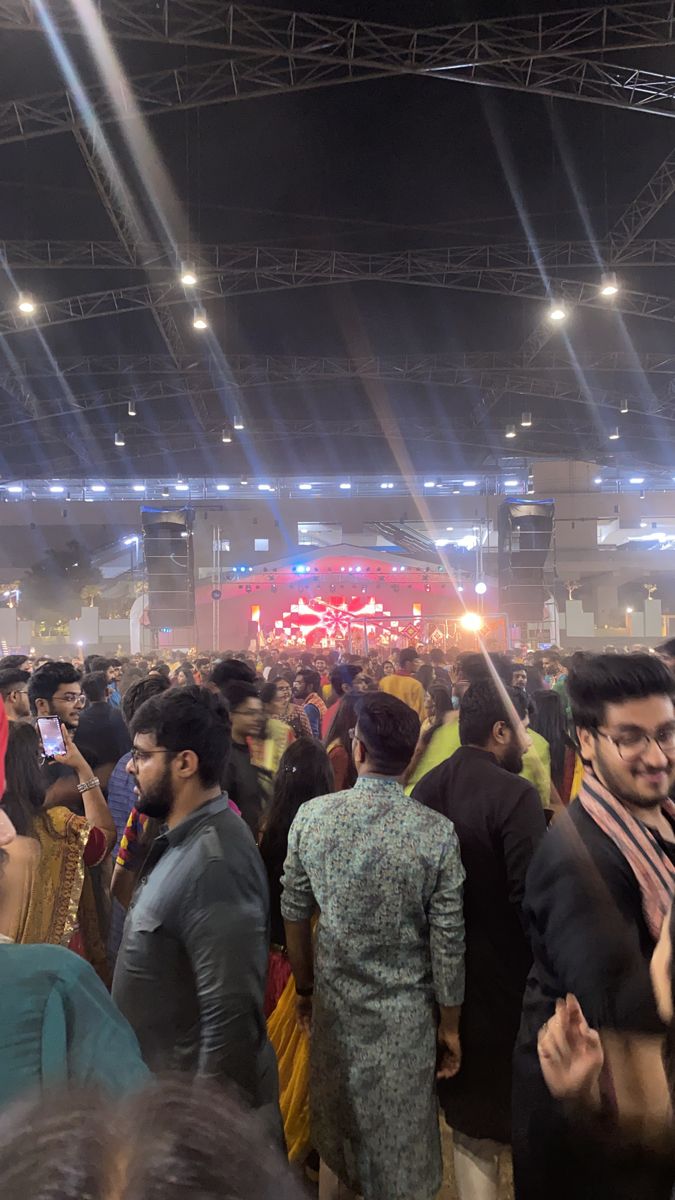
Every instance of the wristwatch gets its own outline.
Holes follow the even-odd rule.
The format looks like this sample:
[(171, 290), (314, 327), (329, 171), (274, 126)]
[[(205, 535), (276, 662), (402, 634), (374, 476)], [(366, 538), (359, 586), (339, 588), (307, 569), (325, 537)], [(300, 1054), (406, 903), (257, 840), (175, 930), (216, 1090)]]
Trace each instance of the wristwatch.
[(98, 777), (95, 776), (83, 783), (78, 783), (77, 787), (77, 791), (81, 794), (94, 789), (100, 787), (100, 781)]

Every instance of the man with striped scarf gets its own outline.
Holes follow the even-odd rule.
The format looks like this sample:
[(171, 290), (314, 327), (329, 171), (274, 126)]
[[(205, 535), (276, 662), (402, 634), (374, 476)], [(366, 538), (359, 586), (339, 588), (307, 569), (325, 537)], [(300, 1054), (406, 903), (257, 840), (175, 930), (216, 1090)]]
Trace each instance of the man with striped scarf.
[[(554, 1013), (557, 998), (575, 995), (590, 1026), (598, 1031), (658, 1035), (663, 1032), (650, 985), (649, 961), (675, 890), (675, 806), (669, 798), (675, 784), (675, 678), (655, 656), (607, 654), (578, 661), (568, 678), (568, 691), (586, 774), (577, 800), (558, 818), (530, 864), (524, 908), (535, 959), (525, 994), (522, 1024), (514, 1059), (513, 1135), (516, 1200), (668, 1200), (675, 1172), (648, 1154), (628, 1150), (619, 1137), (599, 1139), (594, 1121), (587, 1125), (547, 1091), (537, 1056), (537, 1034)], [(603, 1102), (610, 1125), (613, 1102), (611, 1077), (604, 1078)]]

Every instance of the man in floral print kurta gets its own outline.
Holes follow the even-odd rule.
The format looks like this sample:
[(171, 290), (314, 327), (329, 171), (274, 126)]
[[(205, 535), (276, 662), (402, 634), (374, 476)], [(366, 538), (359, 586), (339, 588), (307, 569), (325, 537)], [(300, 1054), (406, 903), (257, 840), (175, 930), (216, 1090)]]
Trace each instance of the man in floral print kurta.
[[(313, 1141), (322, 1158), (321, 1200), (360, 1195), (366, 1200), (433, 1200), (441, 1184), (442, 1168), (435, 1082), (437, 1072), (449, 1078), (460, 1066), (458, 1023), (464, 988), (463, 868), (452, 823), (408, 798), (397, 780), (412, 756), (419, 733), (419, 717), (399, 699), (381, 693), (366, 695), (361, 703), (352, 746), (359, 777), (354, 789), (315, 799), (302, 806), (291, 828), (283, 884), (282, 909), (298, 998), (298, 1017), (311, 1031), (310, 1105)], [(310, 921), (318, 907), (320, 914), (313, 948)]]

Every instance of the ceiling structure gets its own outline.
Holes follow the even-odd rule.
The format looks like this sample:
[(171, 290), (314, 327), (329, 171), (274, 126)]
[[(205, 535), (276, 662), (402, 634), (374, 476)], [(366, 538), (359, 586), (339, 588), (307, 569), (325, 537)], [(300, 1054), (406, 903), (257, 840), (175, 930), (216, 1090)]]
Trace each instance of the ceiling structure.
[(159, 475), (315, 472), (491, 469), (513, 457), (564, 456), (675, 469), (675, 125), (675, 28), (671, 0), (587, 5), (551, 13), (535, 1), (524, 16), (511, 4), (471, 3), (473, 21), (440, 24), (446, 5), (355, 1), (353, 18), (207, 0), (0, 0), (0, 224), (0, 470), (3, 478)]

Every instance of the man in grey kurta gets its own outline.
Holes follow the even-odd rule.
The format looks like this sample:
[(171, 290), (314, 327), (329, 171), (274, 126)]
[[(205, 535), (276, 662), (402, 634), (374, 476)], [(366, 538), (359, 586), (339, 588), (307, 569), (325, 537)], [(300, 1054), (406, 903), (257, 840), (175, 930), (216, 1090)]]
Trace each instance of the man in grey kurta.
[[(396, 698), (378, 692), (362, 698), (352, 748), (359, 778), (353, 790), (318, 798), (302, 806), (291, 828), (283, 884), (282, 907), (301, 1023), (311, 1024), (310, 1110), (313, 1142), (321, 1155), (324, 1178), (320, 1197), (360, 1195), (366, 1200), (434, 1200), (441, 1183), (442, 1169), (435, 1083), (437, 1071), (448, 1078), (459, 1070), (460, 1050), (457, 1030), (464, 989), (463, 869), (452, 823), (406, 796), (397, 779), (410, 761), (420, 729), (417, 714)], [(313, 948), (310, 921), (318, 907), (320, 914)]]

